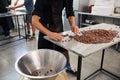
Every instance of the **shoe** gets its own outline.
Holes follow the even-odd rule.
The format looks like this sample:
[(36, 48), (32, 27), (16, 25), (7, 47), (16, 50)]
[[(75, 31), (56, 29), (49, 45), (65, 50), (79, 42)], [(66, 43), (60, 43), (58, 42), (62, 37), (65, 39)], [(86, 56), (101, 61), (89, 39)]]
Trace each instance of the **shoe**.
[(10, 39), (14, 37), (11, 36), (5, 36), (5, 39)]
[(70, 64), (68, 63), (66, 66), (66, 72), (70, 73), (76, 76), (77, 76), (77, 71), (72, 69)]
[(31, 38), (32, 40), (35, 39), (35, 36), (32, 36)]
[(72, 69), (66, 69), (66, 73), (67, 72), (76, 76), (77, 76), (77, 71)]
[(32, 36), (29, 34), (26, 35), (27, 39), (28, 39)]
[(35, 39), (35, 36), (31, 36), (33, 37), (29, 37), (28, 40), (30, 41)]

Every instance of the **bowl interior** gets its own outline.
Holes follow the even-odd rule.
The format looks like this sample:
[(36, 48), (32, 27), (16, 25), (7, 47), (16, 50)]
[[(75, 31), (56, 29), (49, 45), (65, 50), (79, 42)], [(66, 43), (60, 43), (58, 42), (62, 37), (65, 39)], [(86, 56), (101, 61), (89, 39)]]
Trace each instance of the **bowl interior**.
[(35, 78), (39, 79), (38, 78), (40, 79), (47, 78), (55, 76), (60, 72), (65, 69), (67, 61), (65, 56), (61, 53), (60, 52), (48, 49), (42, 49), (35, 51), (31, 51), (19, 58), (16, 62), (16, 63), (15, 67), (18, 72), (22, 75), (30, 78)]

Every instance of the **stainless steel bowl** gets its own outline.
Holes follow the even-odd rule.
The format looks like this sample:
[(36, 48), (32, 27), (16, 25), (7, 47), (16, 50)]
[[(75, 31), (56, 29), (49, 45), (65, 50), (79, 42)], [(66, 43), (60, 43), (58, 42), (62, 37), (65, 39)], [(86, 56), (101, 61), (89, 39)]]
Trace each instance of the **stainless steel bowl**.
[(26, 54), (22, 56), (16, 61), (15, 66), (16, 71), (23, 76), (24, 76), (31, 79), (43, 79), (50, 78), (56, 76), (65, 69), (65, 68), (67, 61), (65, 56), (61, 53), (57, 51), (48, 49), (38, 49), (40, 50), (31, 51)]

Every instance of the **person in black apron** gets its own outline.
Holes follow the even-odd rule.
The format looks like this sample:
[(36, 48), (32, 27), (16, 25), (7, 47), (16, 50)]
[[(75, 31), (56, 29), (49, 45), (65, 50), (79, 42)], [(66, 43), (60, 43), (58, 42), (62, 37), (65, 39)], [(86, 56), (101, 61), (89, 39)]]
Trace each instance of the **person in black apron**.
[(79, 31), (78, 26), (75, 25), (74, 17), (73, 6), (73, 0), (36, 0), (35, 7), (34, 12), (33, 10), (33, 14), (32, 21), (34, 26), (38, 29), (39, 29), (39, 36), (38, 45), (38, 49), (53, 49), (61, 52), (64, 53), (67, 58), (67, 63), (68, 61), (67, 67), (67, 71), (76, 74), (76, 73), (77, 72), (72, 70), (70, 65), (68, 52), (67, 50), (56, 45), (44, 39), (43, 36), (47, 35), (48, 36), (52, 39), (58, 41), (56, 40), (60, 40), (64, 38), (61, 34), (58, 33), (63, 32), (62, 14), (62, 10), (65, 8), (68, 20), (70, 24), (71, 28), (72, 31), (76, 34), (78, 34)]
[[(4, 31), (3, 30), (3, 34), (6, 36), (9, 36), (10, 34), (10, 28), (14, 28), (14, 24), (12, 20), (12, 17), (1, 17), (0, 20), (0, 24), (2, 27)], [(8, 9), (6, 7), (10, 5), (11, 2), (8, 0), (0, 0), (0, 13), (4, 13), (8, 12)]]

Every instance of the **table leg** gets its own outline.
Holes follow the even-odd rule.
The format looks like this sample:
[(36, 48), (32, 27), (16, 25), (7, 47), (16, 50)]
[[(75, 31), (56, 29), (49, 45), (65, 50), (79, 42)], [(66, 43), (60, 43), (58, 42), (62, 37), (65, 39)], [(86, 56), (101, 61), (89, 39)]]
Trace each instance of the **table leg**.
[(26, 27), (27, 27), (25, 23), (26, 19), (26, 15), (23, 15), (23, 19), (24, 23), (23, 21), (25, 33), (26, 42), (27, 40), (27, 32)]
[(18, 17), (17, 15), (16, 17), (18, 29), (18, 34), (20, 39), (21, 34), (20, 33), (20, 29)]
[(80, 27), (80, 14), (78, 14), (78, 22), (77, 20), (78, 24), (79, 29)]
[(17, 16), (13, 16), (14, 22), (14, 24), (17, 32), (18, 27), (16, 17)]
[(104, 57), (105, 51), (105, 49), (103, 49), (102, 54), (101, 63), (100, 70), (102, 70), (103, 66)]
[(80, 56), (78, 56), (78, 63), (77, 72), (78, 70), (77, 76), (77, 80), (81, 80), (81, 74), (82, 62), (82, 57)]
[(82, 14), (78, 14), (78, 27), (81, 28), (82, 26)]
[(116, 48), (118, 52), (120, 52), (119, 48), (120, 50), (120, 42), (118, 43)]
[(104, 57), (105, 53), (105, 49), (103, 49), (102, 53), (101, 64), (99, 69), (94, 72), (84, 79), (85, 80), (89, 79), (90, 77), (95, 76), (93, 75), (99, 72), (105, 72), (119, 79), (120, 79), (120, 77), (108, 71), (103, 68)]

